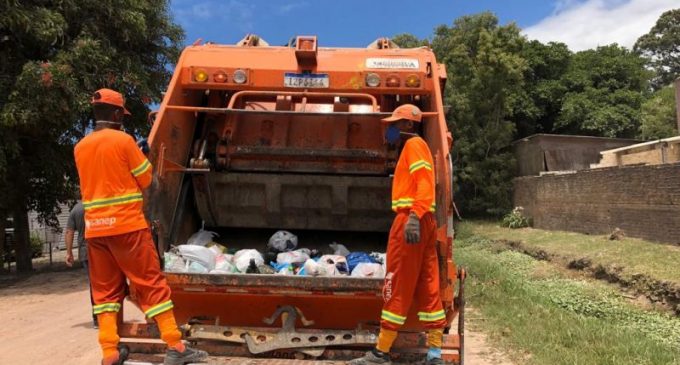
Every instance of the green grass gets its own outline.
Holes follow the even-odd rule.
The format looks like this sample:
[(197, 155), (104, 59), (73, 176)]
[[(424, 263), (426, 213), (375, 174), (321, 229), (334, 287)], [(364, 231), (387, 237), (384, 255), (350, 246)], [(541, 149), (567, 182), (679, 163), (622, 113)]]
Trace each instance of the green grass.
[(680, 246), (674, 246), (650, 242), (638, 239), (627, 238), (617, 241), (610, 241), (603, 235), (588, 235), (558, 231), (548, 231), (530, 228), (514, 229), (503, 228), (494, 222), (474, 222), (461, 224), (458, 228), (494, 240), (504, 239), (508, 240), (521, 241), (526, 247), (543, 250), (549, 253), (568, 259), (589, 258), (594, 265), (601, 265), (607, 267), (620, 267), (623, 274), (629, 277), (640, 274), (644, 275), (654, 280), (674, 282), (680, 284)]
[(595, 281), (578, 280), (564, 276), (564, 272), (543, 261), (538, 261), (521, 253), (501, 249), (490, 240), (476, 234), (477, 227), (473, 224), (459, 227), (455, 253), (457, 262), (467, 268), (469, 275), (466, 290), (468, 303), (475, 309), (469, 317), (469, 324), (482, 327), (495, 340), (521, 363), (541, 365), (564, 364), (602, 365), (645, 364), (653, 365), (680, 364), (680, 319), (659, 312), (643, 310), (631, 304), (609, 285)]

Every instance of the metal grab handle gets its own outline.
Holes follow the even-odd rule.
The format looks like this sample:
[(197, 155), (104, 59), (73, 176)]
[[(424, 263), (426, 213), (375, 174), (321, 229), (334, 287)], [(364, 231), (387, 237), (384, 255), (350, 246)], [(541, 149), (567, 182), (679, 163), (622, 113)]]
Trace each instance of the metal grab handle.
[(451, 203), (457, 216), (460, 221), (462, 221), (462, 218), (455, 203), (454, 196), (454, 187), (453, 170), (453, 166), (451, 154), (450, 152), (448, 155), (448, 159), (450, 170), (449, 170), (451, 185), (450, 189), (451, 188), (450, 192), (451, 196)]
[(372, 95), (364, 93), (334, 93), (312, 92), (295, 92), (273, 91), (262, 91), (244, 90), (235, 93), (231, 98), (227, 107), (227, 109), (233, 109), (236, 100), (244, 96), (252, 95), (259, 96), (280, 96), (278, 95), (289, 96), (314, 97), (351, 97), (368, 99), (372, 103), (373, 112), (377, 112), (378, 108), (377, 99)]

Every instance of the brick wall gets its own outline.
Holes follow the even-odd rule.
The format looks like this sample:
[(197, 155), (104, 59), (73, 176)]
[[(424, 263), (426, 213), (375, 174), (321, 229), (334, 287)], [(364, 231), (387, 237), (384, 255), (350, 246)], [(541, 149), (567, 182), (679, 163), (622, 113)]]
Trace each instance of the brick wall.
[(543, 229), (572, 231), (590, 234), (608, 234), (616, 227), (621, 228), (626, 235), (655, 241), (680, 244), (680, 163), (666, 165), (617, 167), (582, 171), (563, 175), (546, 175), (538, 177), (522, 177), (514, 179), (514, 204), (525, 208), (526, 214), (533, 219), (534, 227)]

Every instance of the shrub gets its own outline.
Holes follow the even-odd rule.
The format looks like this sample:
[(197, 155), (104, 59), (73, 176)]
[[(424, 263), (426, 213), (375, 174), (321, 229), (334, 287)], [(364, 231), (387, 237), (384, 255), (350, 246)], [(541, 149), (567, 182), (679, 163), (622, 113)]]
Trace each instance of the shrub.
[(30, 238), (30, 243), (32, 255), (33, 258), (40, 257), (42, 256), (44, 243), (42, 239), (37, 235), (31, 235)]
[(527, 227), (529, 226), (529, 220), (523, 213), (524, 209), (521, 207), (515, 207), (512, 211), (504, 216), (501, 223), (501, 227), (507, 227), (513, 229)]

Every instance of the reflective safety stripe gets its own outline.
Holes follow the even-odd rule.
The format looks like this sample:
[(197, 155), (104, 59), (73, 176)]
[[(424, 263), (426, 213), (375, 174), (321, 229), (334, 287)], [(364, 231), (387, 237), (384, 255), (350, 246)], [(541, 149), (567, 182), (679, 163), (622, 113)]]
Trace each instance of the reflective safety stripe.
[[(413, 206), (414, 200), (413, 198), (400, 198), (402, 199), (394, 200), (392, 202), (392, 209), (405, 208), (409, 208)], [(435, 212), (436, 210), (436, 203), (433, 202), (430, 208), (430, 212)]]
[(95, 305), (93, 307), (93, 312), (95, 315), (100, 314), (106, 312), (119, 312), (121, 306), (120, 303), (105, 303), (101, 304)]
[(425, 160), (418, 160), (409, 166), (409, 171), (411, 174), (418, 170), (424, 168), (431, 171), (432, 167), (430, 163)]
[(432, 312), (418, 312), (419, 320), (425, 322), (433, 322), (441, 320), (446, 318), (445, 311), (443, 310), (438, 310), (440, 311)]
[(151, 318), (159, 314), (169, 310), (173, 308), (173, 303), (170, 299), (168, 301), (161, 303), (150, 308), (145, 311), (145, 315), (150, 318)]
[(398, 315), (385, 310), (382, 311), (381, 319), (400, 325), (402, 325), (405, 323), (406, 317), (400, 316)]
[(134, 202), (143, 201), (143, 194), (138, 192), (109, 198), (97, 199), (89, 201), (84, 201), (83, 204), (84, 210), (92, 209), (115, 205), (128, 204)]
[(149, 161), (147, 160), (149, 159), (145, 159), (145, 161), (143, 162), (137, 167), (135, 169), (131, 170), (132, 175), (135, 176), (135, 177), (140, 175), (147, 171), (150, 167), (151, 166)]
[(400, 198), (400, 199), (392, 201), (392, 208), (396, 208), (409, 207), (413, 205), (414, 199), (412, 198)]

